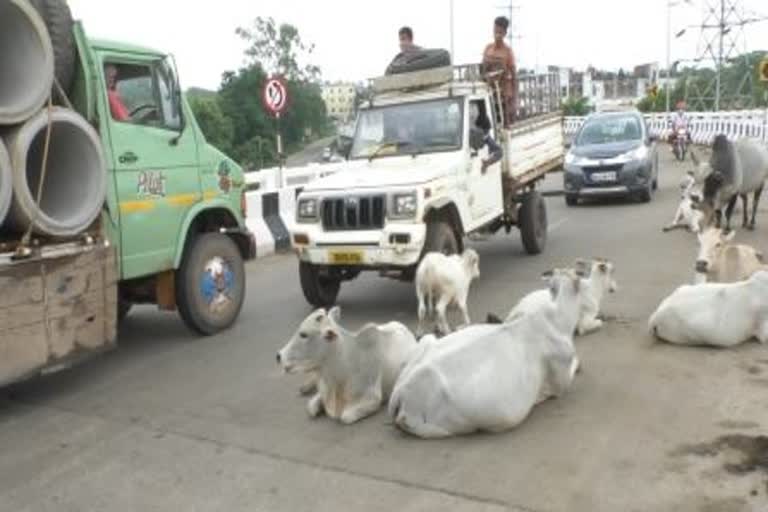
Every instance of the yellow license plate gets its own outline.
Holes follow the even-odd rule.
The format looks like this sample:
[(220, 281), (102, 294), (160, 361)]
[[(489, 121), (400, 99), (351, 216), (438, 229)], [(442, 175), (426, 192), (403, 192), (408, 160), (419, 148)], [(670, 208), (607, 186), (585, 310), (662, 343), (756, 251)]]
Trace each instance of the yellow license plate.
[(359, 251), (329, 251), (329, 260), (331, 264), (347, 265), (358, 264), (363, 264), (363, 252)]

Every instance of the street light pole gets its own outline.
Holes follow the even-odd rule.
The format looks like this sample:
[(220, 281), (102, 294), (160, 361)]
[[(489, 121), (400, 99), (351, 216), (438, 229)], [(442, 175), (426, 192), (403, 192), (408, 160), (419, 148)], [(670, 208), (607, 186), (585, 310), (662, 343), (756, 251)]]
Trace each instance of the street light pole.
[(450, 47), (451, 59), (455, 65), (454, 41), (454, 0), (450, 0), (449, 6), (450, 16)]
[(665, 85), (666, 107), (666, 115), (669, 116), (670, 110), (670, 96), (669, 85), (671, 78), (671, 13), (672, 1), (667, 1), (667, 18), (666, 63), (666, 71), (667, 79)]

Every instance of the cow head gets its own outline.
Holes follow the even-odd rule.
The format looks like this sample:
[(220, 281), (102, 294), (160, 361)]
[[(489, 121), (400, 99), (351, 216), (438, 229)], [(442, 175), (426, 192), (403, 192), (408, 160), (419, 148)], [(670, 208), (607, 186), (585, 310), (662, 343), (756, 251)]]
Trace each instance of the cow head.
[(478, 278), (480, 274), (479, 265), (479, 255), (475, 250), (470, 248), (465, 250), (462, 254), (462, 258), (464, 262), (465, 268), (468, 270), (470, 278), (473, 279)]
[(335, 345), (341, 337), (341, 333), (338, 323), (340, 316), (340, 307), (335, 307), (328, 312), (324, 309), (318, 309), (305, 318), (286, 345), (277, 354), (277, 362), (287, 373), (302, 372), (310, 372), (318, 369), (325, 361), (330, 353), (334, 351)]
[(604, 291), (611, 293), (618, 291), (618, 285), (614, 277), (615, 266), (611, 261), (601, 258), (594, 258), (591, 271), (593, 275), (599, 276), (601, 282), (602, 282)]
[(706, 274), (713, 263), (718, 260), (727, 244), (732, 241), (735, 235), (735, 231), (725, 232), (719, 228), (709, 227), (698, 234), (698, 238), (700, 247), (695, 266), (696, 273)]
[(572, 296), (577, 295), (581, 289), (581, 280), (586, 274), (573, 269), (568, 269), (556, 268), (542, 274), (542, 279), (547, 283), (552, 299), (556, 301), (559, 297)]

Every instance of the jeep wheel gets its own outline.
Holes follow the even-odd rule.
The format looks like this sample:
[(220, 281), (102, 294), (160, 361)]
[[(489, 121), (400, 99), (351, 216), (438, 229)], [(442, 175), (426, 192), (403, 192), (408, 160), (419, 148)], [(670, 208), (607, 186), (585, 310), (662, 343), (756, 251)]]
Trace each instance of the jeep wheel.
[(176, 300), (181, 318), (189, 328), (203, 335), (212, 335), (228, 328), (234, 323), (243, 305), (245, 296), (245, 271), (242, 256), (234, 241), (224, 234), (216, 233), (206, 233), (197, 236), (189, 245), (176, 276)]
[(447, 223), (443, 221), (431, 221), (427, 226), (426, 239), (423, 254), (430, 252), (439, 252), (446, 255), (456, 254), (460, 251), (459, 242), (452, 227)]
[(544, 199), (539, 192), (533, 190), (525, 194), (518, 213), (518, 222), (523, 245), (527, 253), (532, 255), (541, 253), (544, 249), (546, 245), (548, 228), (546, 206)]
[(299, 273), (301, 288), (307, 302), (316, 307), (321, 308), (327, 308), (334, 305), (340, 290), (341, 280), (326, 276), (321, 275), (317, 266), (307, 262), (299, 261)]

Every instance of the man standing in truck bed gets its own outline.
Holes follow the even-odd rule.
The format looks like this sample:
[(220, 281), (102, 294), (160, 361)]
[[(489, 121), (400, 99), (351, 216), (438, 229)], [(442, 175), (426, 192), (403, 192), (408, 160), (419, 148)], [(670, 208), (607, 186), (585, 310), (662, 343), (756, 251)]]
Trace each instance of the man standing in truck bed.
[(509, 21), (506, 17), (501, 16), (494, 19), (494, 41), (485, 48), (483, 56), (482, 69), (484, 73), (502, 72), (494, 81), (498, 79), (505, 108), (505, 116), (504, 123), (507, 128), (515, 119), (517, 106), (517, 89), (518, 91), (515, 59), (512, 49), (505, 43), (504, 38), (508, 35)]

